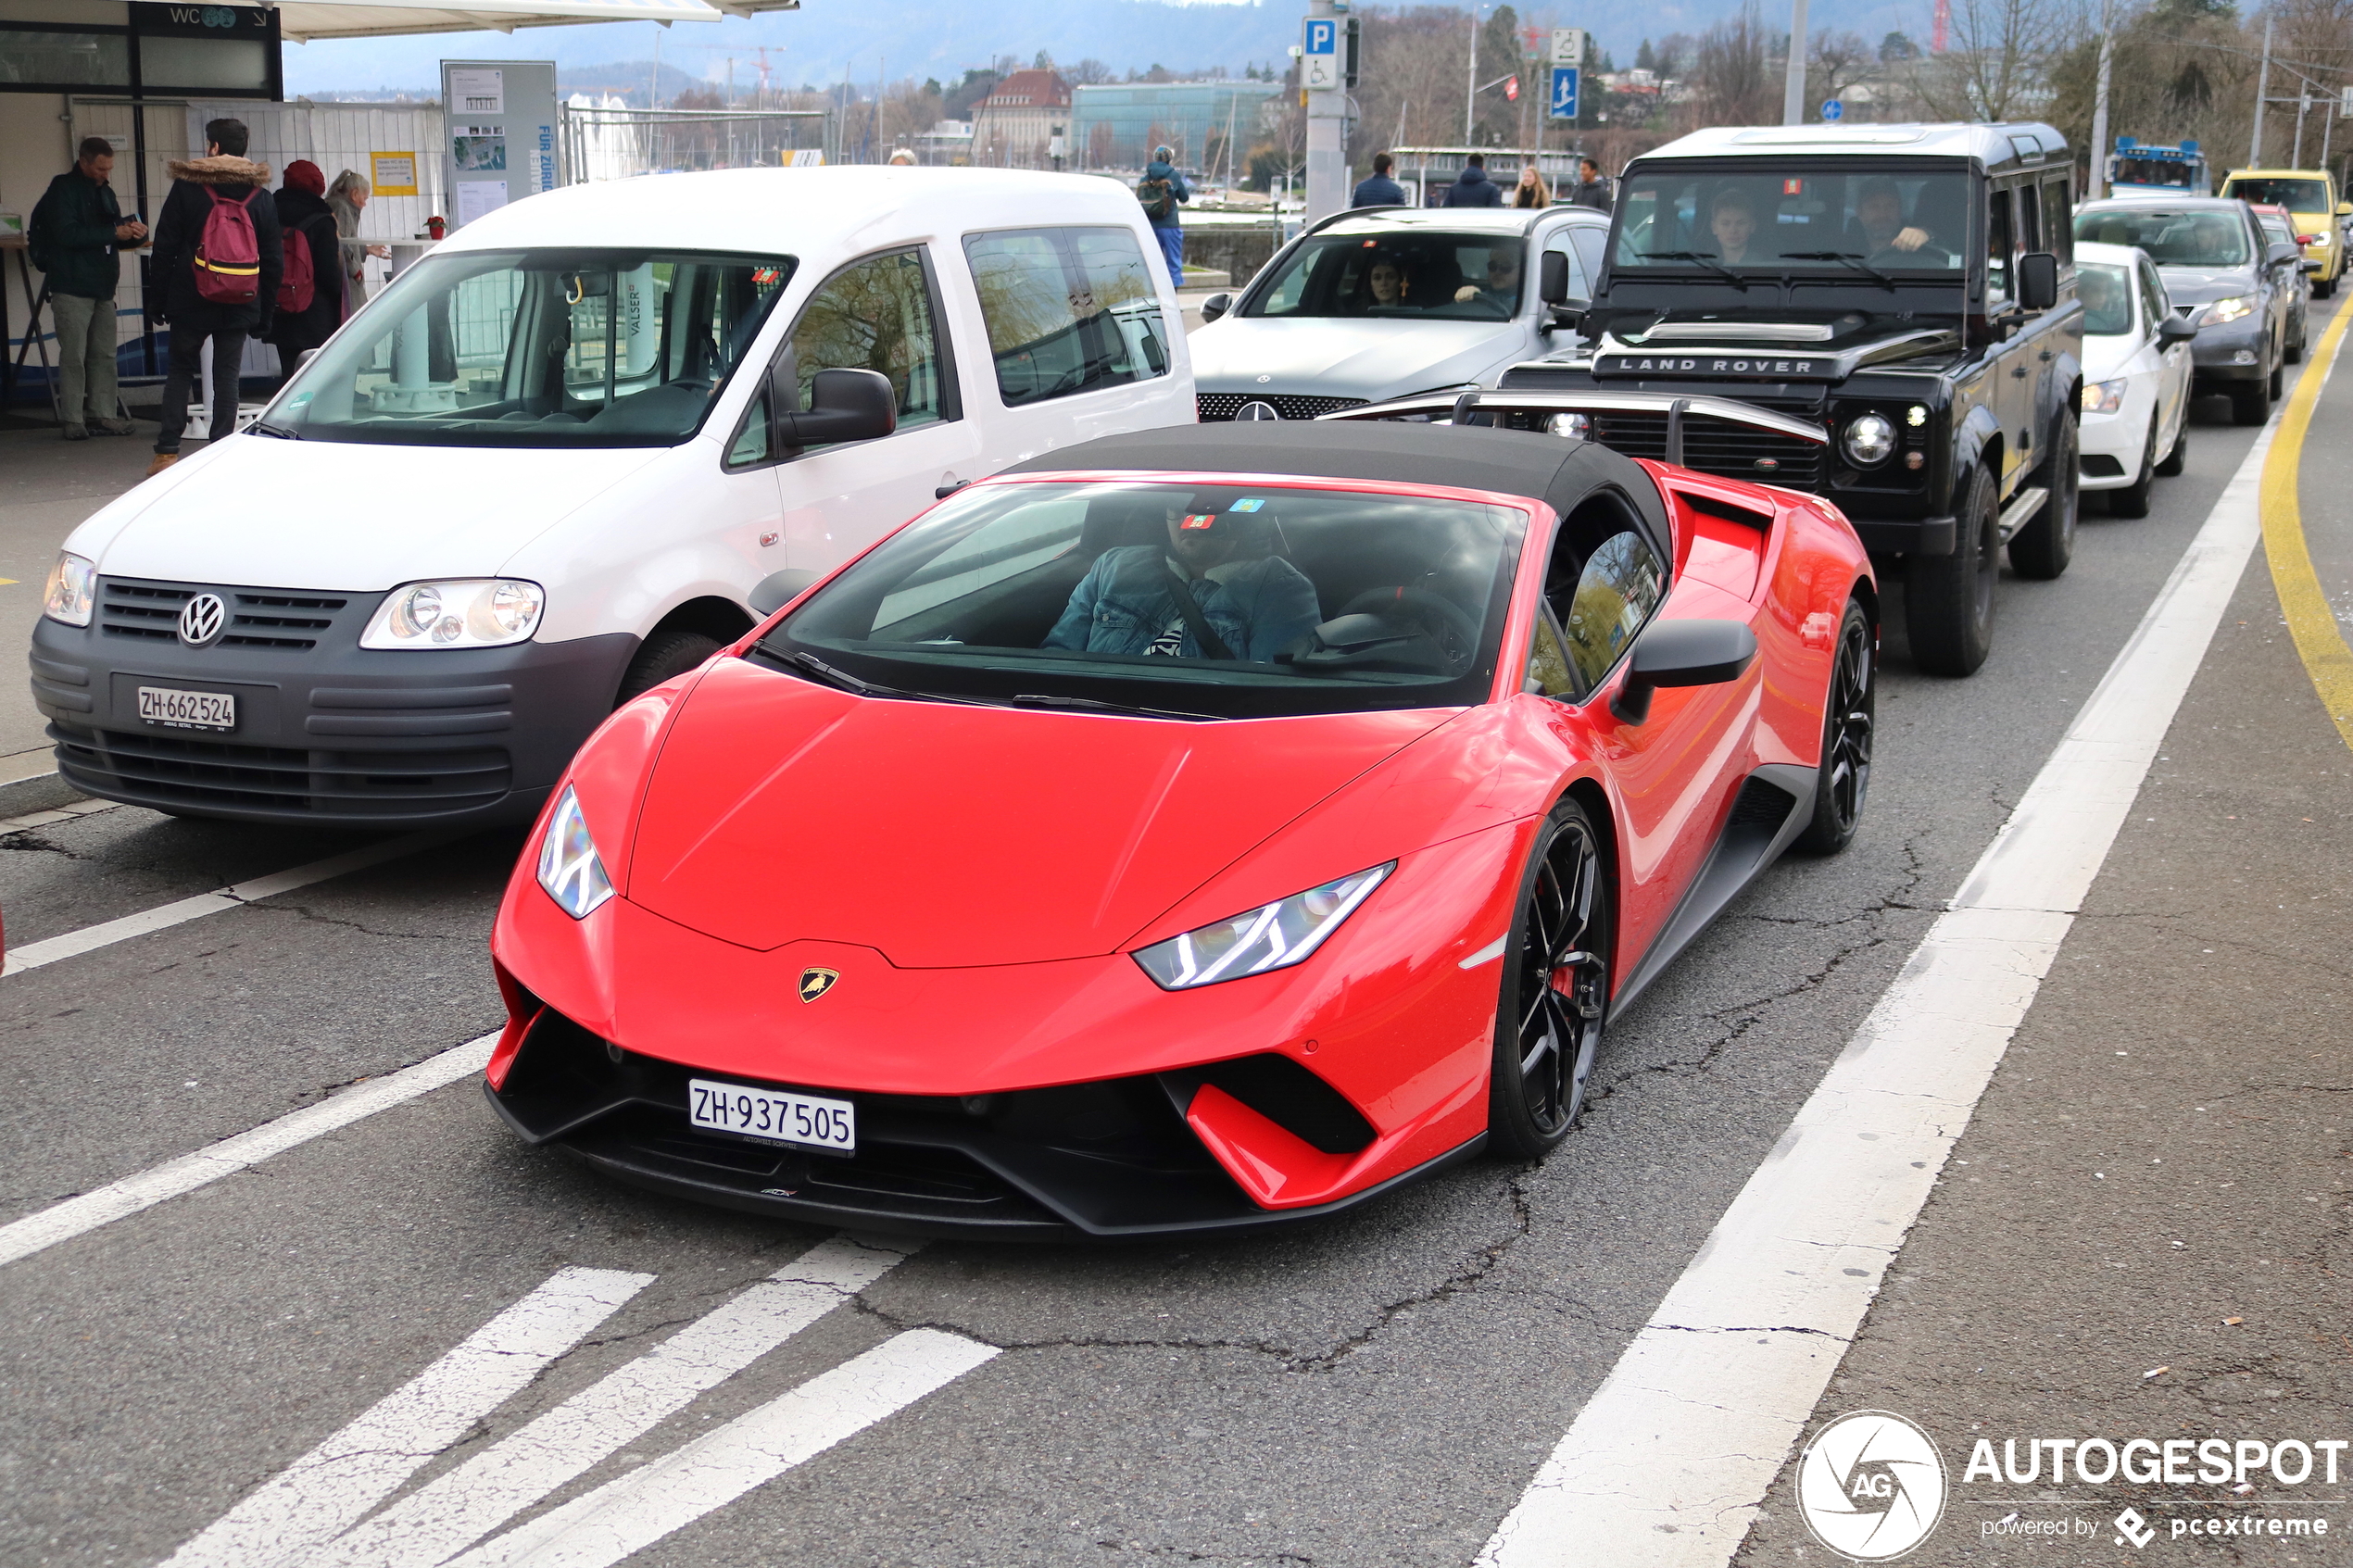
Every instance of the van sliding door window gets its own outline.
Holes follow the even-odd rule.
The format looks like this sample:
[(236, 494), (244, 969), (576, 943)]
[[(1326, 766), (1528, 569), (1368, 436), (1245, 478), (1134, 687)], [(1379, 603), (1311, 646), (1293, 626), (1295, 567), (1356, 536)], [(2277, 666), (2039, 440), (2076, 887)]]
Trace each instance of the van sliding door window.
[(789, 337), (798, 382), (799, 408), (808, 409), (815, 373), (825, 369), (858, 369), (877, 371), (889, 379), (896, 395), (900, 430), (956, 417), (950, 401), (953, 386), (943, 363), (932, 297), (920, 256), (912, 252), (901, 252), (858, 261), (826, 281), (810, 300)]
[(1168, 339), (1152, 278), (1131, 232), (1119, 228), (1069, 228), (975, 234), (963, 240), (988, 332), (1001, 399), (1010, 408), (1153, 378), (1169, 372)]
[(693, 437), (746, 354), (793, 270), (793, 259), (598, 248), (450, 254), (428, 257), (405, 273), (298, 373), (267, 417), (272, 429), (304, 439), (403, 445), (593, 447), (671, 445)]

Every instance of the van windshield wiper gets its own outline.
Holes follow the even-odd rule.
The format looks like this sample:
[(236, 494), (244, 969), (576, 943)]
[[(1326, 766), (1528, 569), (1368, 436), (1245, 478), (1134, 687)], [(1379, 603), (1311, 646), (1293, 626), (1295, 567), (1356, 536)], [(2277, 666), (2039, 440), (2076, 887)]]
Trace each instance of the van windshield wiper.
[(1646, 250), (1640, 253), (1645, 259), (1661, 259), (1683, 261), (1700, 266), (1720, 276), (1744, 292), (1749, 285), (1749, 281), (1724, 265), (1716, 258), (1704, 254), (1687, 250)]
[(1086, 697), (1042, 694), (1023, 694), (1007, 699), (1009, 706), (1026, 708), (1046, 708), (1116, 713), (1133, 716), (1200, 721), (1215, 721), (1219, 716), (1196, 712), (1151, 708)]
[(1869, 265), (1861, 254), (1831, 251), (1783, 253), (1783, 260), (1808, 260), (1838, 262), (1870, 277), (1891, 293), (1896, 292), (1895, 281), (1888, 274)]

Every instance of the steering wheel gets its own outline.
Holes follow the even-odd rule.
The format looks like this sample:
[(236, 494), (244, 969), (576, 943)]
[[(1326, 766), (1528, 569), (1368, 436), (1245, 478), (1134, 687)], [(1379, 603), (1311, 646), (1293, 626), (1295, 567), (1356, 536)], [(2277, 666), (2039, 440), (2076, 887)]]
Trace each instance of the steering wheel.
[(1372, 588), (1354, 596), (1340, 609), (1340, 615), (1363, 613), (1396, 615), (1416, 622), (1428, 632), (1453, 676), (1466, 673), (1478, 658), (1480, 625), (1450, 599), (1429, 591), (1405, 586)]

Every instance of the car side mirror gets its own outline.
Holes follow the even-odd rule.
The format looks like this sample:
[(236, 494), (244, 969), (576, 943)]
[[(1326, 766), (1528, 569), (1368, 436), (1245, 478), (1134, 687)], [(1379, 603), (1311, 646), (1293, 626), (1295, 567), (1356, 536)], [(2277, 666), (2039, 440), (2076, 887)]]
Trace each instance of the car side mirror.
[(1206, 324), (1220, 319), (1229, 311), (1234, 301), (1231, 293), (1221, 292), (1210, 295), (1202, 301), (1200, 307), (1202, 322)]
[(2199, 330), (2196, 320), (2177, 315), (2169, 315), (2158, 324), (2156, 338), (2163, 345), (2191, 341), (2196, 338)]
[(1743, 674), (1757, 656), (1755, 635), (1743, 623), (1731, 620), (1669, 620), (1655, 623), (1639, 636), (1630, 658), (1627, 676), (1611, 703), (1611, 712), (1623, 722), (1634, 725), (1647, 721), (1653, 692), (1659, 687), (1687, 687), (1729, 683)]
[(2017, 266), (2017, 293), (2020, 307), (2031, 312), (2047, 310), (2058, 302), (2058, 260), (2055, 254), (2036, 251), (2020, 256)]
[(2342, 200), (2337, 203), (2334, 210), (2337, 216), (2353, 216), (2353, 200)]
[(1568, 299), (1568, 257), (1562, 252), (1548, 249), (1541, 255), (1539, 296), (1547, 306), (1560, 306)]
[(890, 435), (896, 429), (896, 395), (888, 379), (877, 371), (857, 369), (830, 369), (817, 371), (812, 379), (810, 410), (775, 415), (777, 444), (785, 448), (869, 440)]
[(2275, 242), (2270, 247), (2268, 254), (2270, 264), (2278, 265), (2302, 261), (2301, 246), (2289, 242)]
[(747, 604), (755, 615), (763, 620), (784, 608), (818, 579), (818, 572), (806, 569), (786, 569), (771, 574), (754, 586), (747, 596)]

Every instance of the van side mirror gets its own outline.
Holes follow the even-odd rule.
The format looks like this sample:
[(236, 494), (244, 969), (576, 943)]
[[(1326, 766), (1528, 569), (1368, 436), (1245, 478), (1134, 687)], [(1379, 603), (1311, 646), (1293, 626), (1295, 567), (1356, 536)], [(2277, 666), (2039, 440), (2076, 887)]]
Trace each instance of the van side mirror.
[(1221, 292), (1210, 295), (1202, 302), (1200, 308), (1202, 320), (1204, 324), (1219, 320), (1232, 307), (1233, 297), (1230, 293)]
[(816, 371), (812, 381), (810, 409), (797, 413), (786, 412), (775, 415), (777, 445), (785, 448), (877, 439), (893, 433), (896, 428), (896, 395), (888, 379), (877, 371), (857, 369), (832, 369)]
[(2055, 254), (2045, 252), (2034, 252), (2020, 256), (2017, 266), (2017, 295), (2021, 307), (2029, 312), (2047, 310), (2058, 303), (2058, 260)]
[(755, 615), (763, 620), (783, 608), (816, 581), (818, 572), (806, 569), (786, 569), (772, 574), (756, 584), (747, 596), (747, 604)]
[(1624, 723), (1634, 724), (1646, 721), (1655, 688), (1683, 687), (1729, 683), (1738, 678), (1753, 662), (1758, 650), (1755, 635), (1746, 625), (1737, 621), (1699, 619), (1656, 621), (1638, 637), (1622, 686), (1611, 702), (1611, 712)]
[(2171, 345), (2194, 340), (2198, 333), (2198, 325), (2194, 320), (2177, 315), (2169, 315), (2158, 324), (2156, 338), (2161, 345)]

